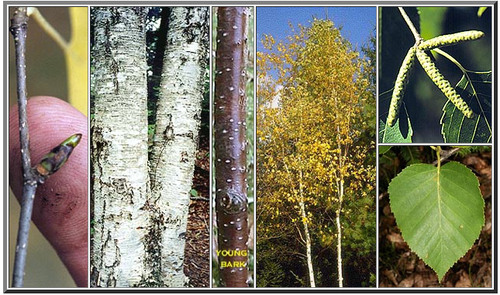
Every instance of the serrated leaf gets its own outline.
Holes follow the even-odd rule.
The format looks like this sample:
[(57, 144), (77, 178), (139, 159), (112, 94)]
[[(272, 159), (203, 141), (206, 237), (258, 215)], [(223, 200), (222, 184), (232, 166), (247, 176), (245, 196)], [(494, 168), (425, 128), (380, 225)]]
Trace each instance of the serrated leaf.
[(390, 205), (404, 239), (412, 250), (428, 265), (435, 270), (440, 281), (457, 260), (461, 258), (472, 246), (479, 235), (484, 222), (484, 201), (480, 193), (478, 179), (468, 168), (458, 162), (449, 162), (439, 169), (432, 164), (417, 164), (409, 166), (393, 179), (389, 185)]
[[(404, 106), (400, 106), (403, 111), (400, 112), (400, 116), (396, 120), (393, 126), (391, 127), (382, 120), (379, 121), (379, 139), (381, 143), (411, 143), (412, 141), (413, 130), (408, 115)], [(400, 124), (400, 122), (404, 122), (406, 124)]]
[(491, 142), (491, 116), (492, 112), (491, 101), (491, 72), (469, 72), (461, 78), (456, 87), (457, 91), (472, 109), (476, 115), (472, 118), (468, 119), (449, 101), (443, 106), (443, 114), (441, 119), (443, 139), (448, 143), (487, 143)]

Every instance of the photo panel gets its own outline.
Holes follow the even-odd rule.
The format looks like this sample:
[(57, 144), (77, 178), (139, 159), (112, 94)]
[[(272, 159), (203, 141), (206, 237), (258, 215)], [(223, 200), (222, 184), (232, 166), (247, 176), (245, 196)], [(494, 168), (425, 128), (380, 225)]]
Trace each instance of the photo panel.
[(257, 176), (257, 247), (256, 251), (257, 287), (376, 287), (376, 84), (376, 7), (265, 7), (257, 6), (257, 13)]
[(255, 241), (254, 216), (254, 86), (254, 7), (229, 6), (231, 7), (212, 7), (212, 29), (213, 61), (212, 66), (213, 100), (213, 138), (212, 175), (214, 191), (213, 220), (212, 287), (254, 287), (254, 245)]
[(7, 287), (48, 288), (62, 288), (87, 287), (88, 266), (88, 135), (87, 113), (88, 63), (87, 50), (88, 46), (87, 7), (68, 7), (44, 6), (19, 9), (13, 6), (7, 9), (13, 30), (8, 39), (8, 49), (9, 141), (9, 182), (10, 186), (8, 202), (8, 268)]
[(209, 287), (210, 258), (209, 223), (209, 44), (209, 6), (182, 7), (116, 7), (91, 7), (91, 147), (91, 194), (92, 210), (90, 266), (90, 287), (157, 288)]
[(493, 7), (456, 6), (422, 7), (408, 7), (379, 7), (379, 14), (379, 114), (379, 143), (492, 143), (492, 53), (493, 45), (492, 24)]
[(436, 288), (449, 287), (472, 288), (489, 288), (493, 287), (492, 234), (492, 211), (494, 203), (492, 199), (492, 146), (407, 146), (379, 146), (379, 288), (420, 288), (425, 287)]

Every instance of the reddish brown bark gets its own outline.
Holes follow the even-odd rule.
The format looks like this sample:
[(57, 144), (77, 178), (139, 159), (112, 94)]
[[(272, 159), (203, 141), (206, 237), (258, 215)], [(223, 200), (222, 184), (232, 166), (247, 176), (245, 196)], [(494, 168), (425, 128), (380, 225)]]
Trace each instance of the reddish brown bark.
[(242, 7), (219, 7), (218, 12), (215, 91), (214, 107), (215, 135), (216, 197), (216, 213), (218, 232), (218, 255), (221, 279), (221, 285), (229, 287), (248, 287), (248, 212), (246, 172), (246, 96), (245, 92), (247, 79), (245, 69), (246, 45), (246, 28), (248, 8)]

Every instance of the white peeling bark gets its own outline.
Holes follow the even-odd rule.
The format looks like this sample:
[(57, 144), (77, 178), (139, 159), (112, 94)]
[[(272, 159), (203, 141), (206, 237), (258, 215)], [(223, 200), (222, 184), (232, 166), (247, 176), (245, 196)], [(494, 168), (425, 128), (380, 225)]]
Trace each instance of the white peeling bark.
[(95, 112), (92, 121), (92, 140), (93, 188), (92, 192), (94, 228), (91, 257), (92, 286), (105, 287), (126, 287), (137, 286), (143, 278), (147, 277), (149, 271), (145, 263), (145, 252), (144, 238), (149, 218), (144, 208), (146, 202), (147, 188), (149, 177), (147, 169), (148, 152), (147, 139), (147, 105), (146, 56), (144, 22), (146, 15), (143, 8), (123, 7), (109, 7), (105, 8), (93, 8), (95, 36), (92, 52), (93, 69), (91, 79), (95, 93)]
[(171, 9), (163, 69), (160, 98), (158, 102), (156, 125), (152, 154), (150, 162), (151, 186), (151, 197), (150, 202), (154, 207), (153, 223), (156, 219), (163, 227), (158, 231), (161, 262), (161, 275), (165, 286), (172, 287), (186, 287), (187, 279), (183, 272), (184, 262), (185, 235), (187, 224), (190, 195), (198, 142), (198, 134), (201, 116), (201, 104), (203, 98), (206, 66), (208, 61), (208, 7), (176, 7)]

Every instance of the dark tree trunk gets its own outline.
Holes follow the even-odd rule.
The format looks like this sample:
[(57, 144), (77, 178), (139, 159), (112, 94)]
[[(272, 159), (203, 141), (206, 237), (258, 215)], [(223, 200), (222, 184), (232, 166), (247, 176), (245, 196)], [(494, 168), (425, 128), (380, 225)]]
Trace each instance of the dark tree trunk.
[(218, 233), (218, 254), (222, 284), (228, 287), (248, 287), (248, 210), (246, 172), (246, 97), (245, 91), (247, 79), (245, 70), (246, 52), (246, 31), (248, 8), (242, 7), (219, 7), (218, 12), (215, 91), (214, 108), (215, 125), (216, 173), (216, 209)]

